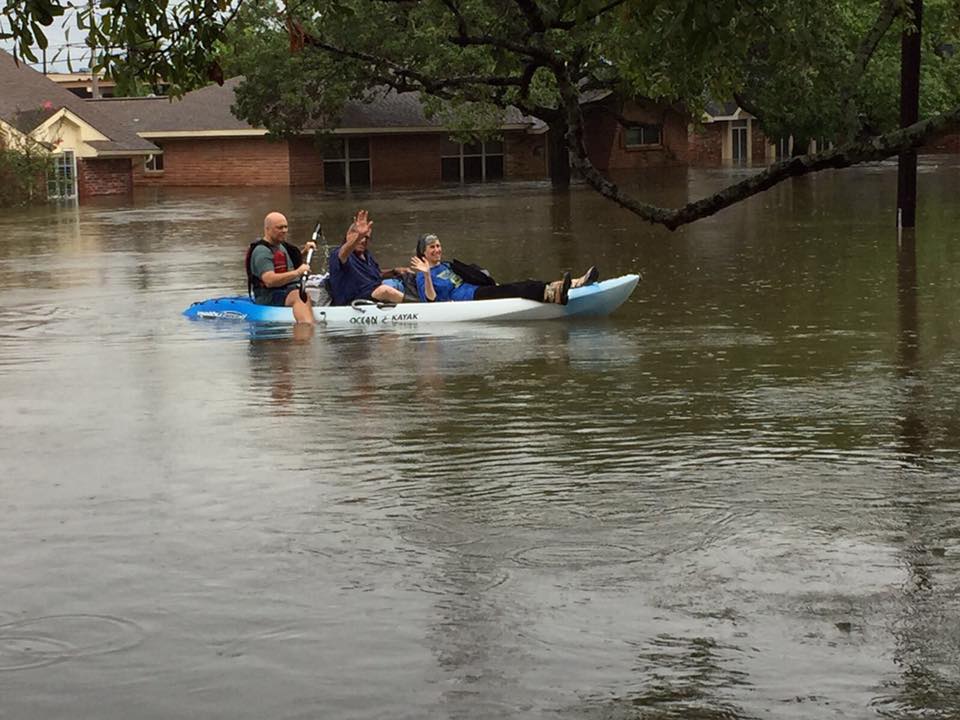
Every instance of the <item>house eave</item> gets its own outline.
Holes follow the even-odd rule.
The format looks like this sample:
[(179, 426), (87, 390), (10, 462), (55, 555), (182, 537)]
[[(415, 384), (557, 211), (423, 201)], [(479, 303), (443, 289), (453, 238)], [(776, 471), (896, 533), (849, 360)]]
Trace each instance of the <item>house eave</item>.
[[(261, 137), (268, 135), (267, 129), (250, 128), (250, 129), (216, 130), (159, 130), (137, 132), (138, 136), (146, 140), (179, 139), (203, 139)], [(409, 126), (405, 127), (336, 128), (328, 132), (333, 135), (385, 135), (408, 134), (433, 134), (447, 132), (443, 126)], [(523, 123), (517, 124), (504, 124), (500, 130), (507, 131), (528, 131), (534, 133), (543, 132), (547, 129), (532, 128), (529, 124)], [(300, 135), (309, 136), (317, 131), (304, 130)]]
[(163, 154), (159, 151), (143, 150), (98, 150), (95, 158), (140, 157), (148, 157), (152, 155)]

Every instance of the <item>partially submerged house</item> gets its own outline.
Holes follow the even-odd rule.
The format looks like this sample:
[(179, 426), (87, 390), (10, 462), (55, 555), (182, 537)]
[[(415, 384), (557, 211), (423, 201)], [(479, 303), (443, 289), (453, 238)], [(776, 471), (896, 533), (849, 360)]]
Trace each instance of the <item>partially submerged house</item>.
[(160, 152), (135, 168), (134, 183), (140, 185), (211, 186), (258, 186), (285, 185), (340, 189), (438, 186), (444, 183), (545, 178), (547, 171), (545, 125), (514, 110), (506, 112), (501, 130), (502, 140), (464, 144), (451, 141), (448, 132), (437, 119), (427, 118), (416, 94), (376, 90), (364, 101), (348, 102), (336, 128), (320, 136), (313, 130), (291, 139), (269, 138), (267, 131), (236, 118), (231, 111), (239, 78), (233, 78), (221, 86), (211, 85), (174, 100), (163, 98), (121, 98), (87, 101), (159, 148)]
[(777, 156), (777, 150), (769, 141), (752, 115), (738, 106), (735, 102), (708, 102), (700, 124), (690, 126), (688, 142), (688, 158), (691, 165), (750, 164), (772, 162)]
[(688, 116), (683, 110), (664, 103), (647, 100), (639, 100), (622, 103), (609, 91), (585, 94), (582, 100), (584, 123), (584, 140), (591, 163), (601, 172), (638, 170), (643, 168), (683, 165), (688, 163)]
[[(50, 197), (80, 197), (129, 193), (134, 186), (298, 186), (330, 190), (432, 187), (455, 183), (545, 179), (549, 177), (549, 127), (513, 108), (504, 114), (499, 140), (464, 144), (452, 141), (439, 118), (428, 118), (417, 94), (375, 90), (362, 100), (348, 102), (335, 128), (321, 134), (311, 130), (289, 139), (270, 138), (267, 131), (236, 118), (231, 111), (240, 77), (200, 89), (174, 100), (166, 97), (83, 99), (0, 50), (0, 142), (39, 142), (54, 154), (56, 170), (48, 185)], [(603, 173), (644, 172), (648, 169), (673, 166), (768, 163), (792, 151), (788, 144), (772, 145), (752, 116), (734, 103), (712, 103), (696, 124), (683, 107), (646, 100), (620, 102), (609, 91), (584, 95), (585, 142), (592, 164)], [(927, 151), (960, 152), (960, 135), (953, 134), (931, 144)]]
[(71, 92), (24, 64), (17, 64), (9, 53), (0, 50), (0, 126), (12, 142), (36, 141), (47, 148), (54, 156), (56, 169), (48, 184), (48, 196), (68, 198), (129, 193), (132, 186), (132, 166), (159, 150), (151, 142), (138, 136), (133, 130), (96, 106), (88, 104)]

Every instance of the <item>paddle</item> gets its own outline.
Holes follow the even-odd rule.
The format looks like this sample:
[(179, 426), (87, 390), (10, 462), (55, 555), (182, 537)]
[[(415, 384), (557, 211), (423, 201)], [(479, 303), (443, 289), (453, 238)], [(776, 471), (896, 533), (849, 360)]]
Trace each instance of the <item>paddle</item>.
[[(299, 292), (300, 298), (302, 302), (307, 302), (306, 282), (309, 275), (309, 272), (304, 274), (301, 278)], [(315, 244), (319, 236), (322, 237), (322, 231), (320, 222), (318, 221), (315, 227), (311, 239)], [(307, 252), (306, 264), (310, 265), (314, 251), (314, 247)]]

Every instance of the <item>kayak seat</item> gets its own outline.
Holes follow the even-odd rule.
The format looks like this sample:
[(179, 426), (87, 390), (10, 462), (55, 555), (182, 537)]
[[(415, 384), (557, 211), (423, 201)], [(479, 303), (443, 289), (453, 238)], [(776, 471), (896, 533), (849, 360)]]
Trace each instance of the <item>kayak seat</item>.
[(306, 285), (306, 291), (311, 300), (312, 306), (328, 306), (333, 304), (332, 299), (332, 294), (329, 281), (329, 275), (325, 273), (321, 275), (310, 275), (307, 280)]

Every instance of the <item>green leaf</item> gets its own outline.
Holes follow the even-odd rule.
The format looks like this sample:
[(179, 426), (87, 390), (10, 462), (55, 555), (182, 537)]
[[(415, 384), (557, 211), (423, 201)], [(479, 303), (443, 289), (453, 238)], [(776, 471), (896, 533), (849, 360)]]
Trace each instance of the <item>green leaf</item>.
[(42, 29), (38, 23), (34, 23), (32, 28), (35, 41), (38, 46), (42, 50), (46, 50), (48, 46), (48, 41)]

